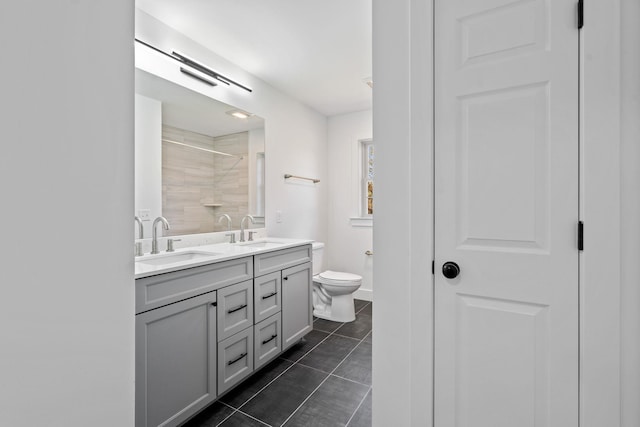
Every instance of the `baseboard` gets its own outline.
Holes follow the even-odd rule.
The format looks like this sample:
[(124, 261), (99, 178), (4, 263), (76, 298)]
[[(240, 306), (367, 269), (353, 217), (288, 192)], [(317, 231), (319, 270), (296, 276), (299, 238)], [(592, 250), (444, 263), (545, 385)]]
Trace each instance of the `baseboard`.
[(369, 301), (373, 301), (373, 292), (372, 290), (364, 289), (358, 289), (354, 294), (354, 298), (356, 299)]

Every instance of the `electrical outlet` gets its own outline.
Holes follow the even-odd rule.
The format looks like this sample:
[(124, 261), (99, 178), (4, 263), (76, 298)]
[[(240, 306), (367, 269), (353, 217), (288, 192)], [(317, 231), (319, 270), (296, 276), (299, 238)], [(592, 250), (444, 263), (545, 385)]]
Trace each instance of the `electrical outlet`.
[(150, 210), (148, 209), (141, 209), (138, 211), (138, 215), (142, 221), (149, 221), (150, 219)]
[(278, 223), (282, 223), (282, 211), (278, 210), (276, 212), (276, 222)]

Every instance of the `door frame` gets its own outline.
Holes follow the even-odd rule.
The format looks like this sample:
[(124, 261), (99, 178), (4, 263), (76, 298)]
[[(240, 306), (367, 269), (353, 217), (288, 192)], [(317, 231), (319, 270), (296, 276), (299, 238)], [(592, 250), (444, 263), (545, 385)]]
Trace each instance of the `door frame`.
[[(433, 0), (373, 0), (373, 73), (376, 77), (374, 88), (374, 136), (377, 142), (377, 205), (373, 247), (378, 259), (374, 268), (374, 282), (373, 384), (380, 384), (373, 396), (373, 427), (388, 425), (433, 425), (433, 279), (430, 262), (433, 258), (433, 103)], [(580, 255), (580, 427), (619, 426), (621, 422), (621, 281), (620, 266), (621, 224), (620, 167), (621, 131), (620, 127), (621, 101), (621, 0), (606, 2), (585, 2), (585, 25), (580, 34), (581, 65), (580, 140), (580, 218), (585, 224), (585, 249)], [(410, 351), (388, 352), (401, 345)], [(398, 205), (408, 207), (399, 213)]]

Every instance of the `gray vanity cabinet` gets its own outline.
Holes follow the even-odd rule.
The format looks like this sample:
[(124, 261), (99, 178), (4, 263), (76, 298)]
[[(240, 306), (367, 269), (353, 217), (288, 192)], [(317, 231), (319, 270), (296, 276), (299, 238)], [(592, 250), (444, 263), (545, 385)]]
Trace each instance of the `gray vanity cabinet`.
[(282, 270), (282, 350), (285, 350), (298, 341), (313, 329), (312, 294), (312, 263), (308, 262), (304, 264)]
[(136, 286), (136, 427), (173, 427), (181, 424), (271, 360), (312, 330), (312, 281), (311, 244), (293, 247), (137, 279)]
[(164, 426), (176, 426), (216, 399), (216, 291), (208, 293), (136, 315), (136, 427)]

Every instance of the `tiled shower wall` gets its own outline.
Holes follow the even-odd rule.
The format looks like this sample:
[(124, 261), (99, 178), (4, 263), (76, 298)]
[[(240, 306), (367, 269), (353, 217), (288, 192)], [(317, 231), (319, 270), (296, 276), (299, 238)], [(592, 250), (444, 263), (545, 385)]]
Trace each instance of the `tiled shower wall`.
[[(218, 219), (221, 214), (228, 214), (232, 219), (232, 229), (239, 229), (241, 219), (248, 211), (248, 133), (244, 132), (215, 138), (165, 125), (162, 128), (162, 138), (180, 142), (195, 146), (242, 156), (243, 159), (222, 156), (162, 141), (162, 211), (172, 228), (163, 235), (170, 236), (198, 233), (205, 233), (226, 230), (226, 220), (219, 224)], [(204, 206), (213, 204), (222, 206)]]

